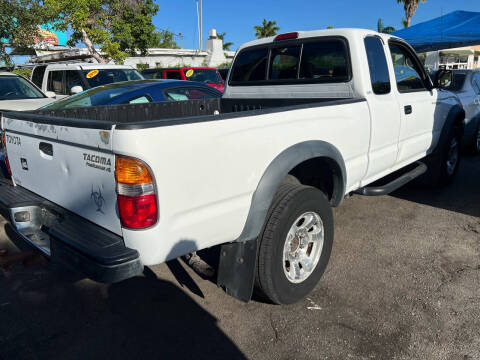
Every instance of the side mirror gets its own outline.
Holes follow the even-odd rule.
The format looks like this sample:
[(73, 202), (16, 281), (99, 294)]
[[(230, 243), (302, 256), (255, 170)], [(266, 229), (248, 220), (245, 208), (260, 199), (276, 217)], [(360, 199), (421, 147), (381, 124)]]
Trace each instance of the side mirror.
[(44, 94), (49, 98), (56, 98), (56, 93), (52, 91), (48, 91)]
[(442, 89), (446, 89), (452, 86), (454, 81), (453, 73), (451, 70), (447, 70), (441, 69), (442, 70), (438, 70), (435, 76), (435, 79), (434, 84), (436, 88)]
[(84, 91), (82, 86), (77, 86), (79, 85), (75, 86), (73, 86), (70, 90), (70, 92), (73, 96), (73, 94), (77, 94), (82, 92)]

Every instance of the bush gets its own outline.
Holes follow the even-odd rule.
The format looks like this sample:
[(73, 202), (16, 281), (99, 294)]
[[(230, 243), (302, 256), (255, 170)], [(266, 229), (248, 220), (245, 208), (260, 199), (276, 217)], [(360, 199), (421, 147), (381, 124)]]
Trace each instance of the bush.
[(32, 69), (28, 68), (18, 68), (11, 71), (14, 73), (22, 76), (28, 79), (30, 79), (32, 71)]

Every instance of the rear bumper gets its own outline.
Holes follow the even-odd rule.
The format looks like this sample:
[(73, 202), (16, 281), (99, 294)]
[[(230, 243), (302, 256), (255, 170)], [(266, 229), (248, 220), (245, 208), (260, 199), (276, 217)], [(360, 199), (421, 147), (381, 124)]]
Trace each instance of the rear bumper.
[(143, 273), (143, 266), (140, 261), (138, 252), (125, 246), (122, 238), (54, 204), (31, 192), (18, 186), (13, 186), (7, 182), (0, 180), (0, 212), (24, 241), (37, 248), (55, 262), (63, 264), (76, 270), (93, 280), (106, 283), (115, 283)]

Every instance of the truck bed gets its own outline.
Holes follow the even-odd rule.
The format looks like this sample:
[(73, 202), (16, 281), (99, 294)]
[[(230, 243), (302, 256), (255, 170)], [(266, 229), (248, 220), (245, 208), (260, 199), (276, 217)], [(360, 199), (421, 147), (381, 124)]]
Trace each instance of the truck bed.
[(160, 102), (145, 104), (136, 104), (97, 106), (55, 110), (38, 110), (26, 112), (15, 113), (15, 118), (46, 124), (61, 124), (76, 127), (85, 127), (85, 121), (77, 121), (81, 119), (90, 120), (88, 128), (109, 129), (113, 124), (122, 129), (131, 128), (140, 128), (175, 125), (216, 120), (221, 120), (238, 117), (240, 112), (242, 116), (257, 115), (305, 108), (345, 104), (364, 101), (364, 99), (297, 98), (287, 99), (221, 99), (214, 99), (195, 100), (174, 102)]

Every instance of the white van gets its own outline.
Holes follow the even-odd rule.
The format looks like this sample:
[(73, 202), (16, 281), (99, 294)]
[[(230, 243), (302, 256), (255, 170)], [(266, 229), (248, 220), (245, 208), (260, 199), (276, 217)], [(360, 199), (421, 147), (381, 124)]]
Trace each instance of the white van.
[(75, 94), (87, 89), (111, 83), (123, 81), (138, 80), (143, 79), (142, 75), (133, 67), (125, 65), (86, 63), (57, 63), (53, 64), (44, 64), (38, 65), (32, 70), (31, 81), (45, 92), (50, 91), (54, 92), (59, 97), (61, 97)]

